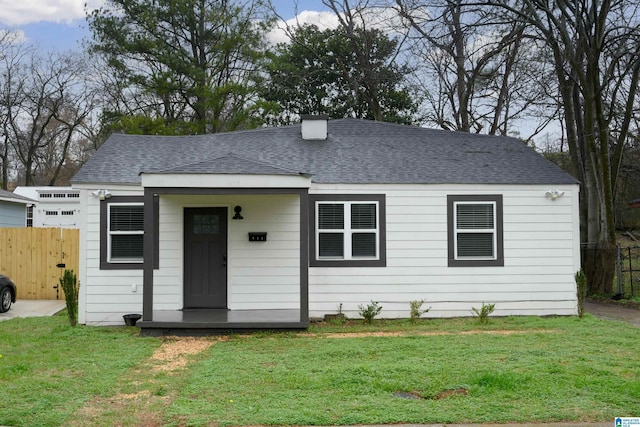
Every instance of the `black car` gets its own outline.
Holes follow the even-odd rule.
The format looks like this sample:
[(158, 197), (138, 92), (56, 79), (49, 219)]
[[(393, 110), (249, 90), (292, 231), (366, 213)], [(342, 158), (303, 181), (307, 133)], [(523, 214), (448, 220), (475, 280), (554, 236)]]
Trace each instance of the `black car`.
[(0, 313), (7, 312), (10, 308), (12, 303), (15, 303), (16, 299), (16, 287), (12, 280), (4, 275), (0, 275)]

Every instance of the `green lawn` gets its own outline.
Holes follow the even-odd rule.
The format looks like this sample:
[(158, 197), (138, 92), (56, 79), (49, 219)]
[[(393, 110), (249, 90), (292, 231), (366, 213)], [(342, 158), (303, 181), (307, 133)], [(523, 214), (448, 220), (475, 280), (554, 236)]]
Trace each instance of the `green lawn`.
[[(615, 416), (637, 416), (640, 412), (640, 329), (620, 322), (598, 320), (588, 315), (584, 318), (492, 318), (489, 325), (480, 325), (475, 319), (427, 320), (414, 325), (404, 321), (379, 321), (373, 325), (317, 325), (307, 333), (262, 333), (232, 336), (225, 340), (205, 339), (214, 343), (202, 352), (186, 356), (187, 365), (172, 365), (172, 356), (156, 359), (150, 356), (164, 343), (162, 339), (138, 337), (136, 328), (68, 327), (64, 316), (36, 319), (14, 319), (0, 324), (0, 425), (24, 426), (93, 425), (195, 426), (204, 425), (318, 425), (344, 424), (563, 421), (612, 421)], [(189, 342), (176, 341), (173, 347), (188, 346)]]

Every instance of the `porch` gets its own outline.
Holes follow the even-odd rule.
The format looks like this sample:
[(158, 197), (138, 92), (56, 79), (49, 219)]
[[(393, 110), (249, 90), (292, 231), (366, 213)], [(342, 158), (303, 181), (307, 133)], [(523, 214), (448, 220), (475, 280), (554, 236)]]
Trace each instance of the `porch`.
[(174, 311), (154, 311), (151, 321), (141, 320), (135, 325), (140, 327), (142, 336), (153, 336), (176, 335), (187, 336), (224, 334), (232, 331), (236, 332), (262, 330), (299, 330), (308, 328), (309, 322), (301, 319), (300, 310), (292, 309), (244, 310), (209, 309), (189, 309)]
[[(271, 330), (300, 330), (308, 327), (308, 193), (306, 188), (187, 188), (145, 187), (142, 319), (137, 323), (143, 336), (223, 334), (232, 331)], [(173, 242), (182, 240), (182, 251), (173, 243), (168, 244), (166, 250), (157, 250), (160, 245), (154, 236), (161, 234)], [(264, 240), (253, 240), (249, 237), (256, 229), (265, 236)], [(234, 205), (238, 208), (235, 212), (237, 216), (229, 213)], [(181, 263), (174, 263), (181, 253), (183, 258)], [(194, 223), (196, 217), (202, 221), (204, 225)]]

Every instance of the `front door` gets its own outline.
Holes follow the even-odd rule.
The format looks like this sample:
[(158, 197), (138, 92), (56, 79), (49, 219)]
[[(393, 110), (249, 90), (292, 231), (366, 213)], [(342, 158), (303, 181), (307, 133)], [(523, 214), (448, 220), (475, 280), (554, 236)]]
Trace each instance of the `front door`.
[(209, 208), (185, 208), (184, 215), (184, 238), (185, 244), (184, 257), (184, 308), (227, 308), (227, 207), (211, 207)]

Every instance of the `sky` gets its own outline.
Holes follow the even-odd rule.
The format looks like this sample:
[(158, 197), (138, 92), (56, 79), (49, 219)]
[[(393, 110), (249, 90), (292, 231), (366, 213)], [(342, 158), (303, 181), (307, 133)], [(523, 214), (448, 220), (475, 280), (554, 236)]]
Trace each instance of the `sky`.
[[(9, 30), (19, 32), (26, 42), (34, 43), (44, 48), (56, 48), (60, 50), (81, 49), (82, 39), (89, 36), (85, 19), (85, 2), (89, 9), (100, 7), (105, 0), (0, 0), (0, 30)], [(322, 4), (321, 0), (273, 0), (273, 4), (284, 19), (296, 19), (295, 6), (297, 2), (298, 19), (302, 22), (324, 22), (331, 15)]]

